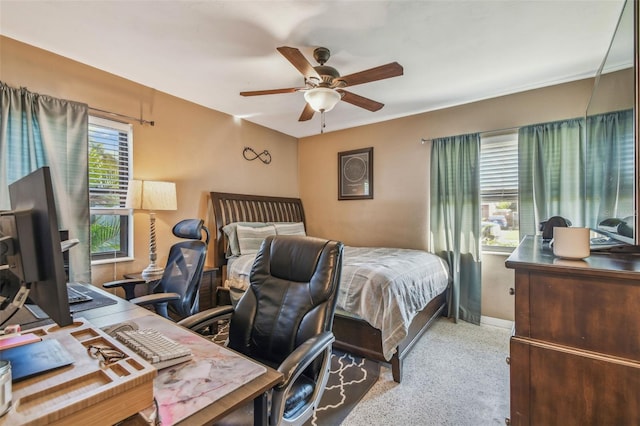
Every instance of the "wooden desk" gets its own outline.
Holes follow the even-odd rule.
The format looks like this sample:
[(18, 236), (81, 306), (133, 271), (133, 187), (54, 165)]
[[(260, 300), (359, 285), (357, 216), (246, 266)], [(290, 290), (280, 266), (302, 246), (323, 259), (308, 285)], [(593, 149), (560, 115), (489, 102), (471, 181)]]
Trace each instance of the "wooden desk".
[[(282, 374), (265, 366), (263, 372), (255, 377), (250, 379), (223, 395), (203, 406), (203, 395), (188, 394), (180, 395), (182, 399), (178, 405), (182, 407), (195, 407), (192, 412), (181, 411), (174, 419), (162, 419), (162, 425), (175, 424), (208, 424), (217, 421), (249, 401), (254, 400), (256, 423), (266, 424), (266, 392), (282, 380)], [(242, 358), (243, 364), (262, 368), (263, 366), (244, 356), (231, 350), (212, 343), (200, 336), (142, 308), (117, 297), (116, 304), (81, 312), (74, 315), (74, 319), (85, 318), (95, 326), (100, 328), (124, 321), (135, 321), (142, 327), (153, 327), (188, 346), (192, 342), (203, 342), (211, 347), (218, 355), (232, 359)], [(154, 382), (157, 398), (163, 398), (163, 394), (158, 390), (171, 380), (185, 380), (183, 388), (188, 387), (189, 381), (187, 377), (182, 377), (176, 370), (193, 368), (192, 361), (173, 368), (160, 370)], [(211, 371), (223, 387), (225, 378), (232, 379), (226, 370), (218, 373)], [(207, 356), (202, 349), (192, 347), (194, 358)], [(92, 290), (108, 295), (109, 293), (98, 287), (92, 286)], [(167, 401), (158, 400), (161, 405)]]

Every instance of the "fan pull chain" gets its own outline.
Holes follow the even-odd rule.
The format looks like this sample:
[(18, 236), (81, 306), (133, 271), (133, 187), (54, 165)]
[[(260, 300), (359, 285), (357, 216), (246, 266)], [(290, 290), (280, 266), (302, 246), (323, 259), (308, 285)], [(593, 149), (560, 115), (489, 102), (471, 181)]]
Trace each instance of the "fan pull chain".
[(324, 132), (324, 129), (326, 125), (325, 122), (325, 114), (324, 110), (321, 110), (321, 134), (325, 133)]

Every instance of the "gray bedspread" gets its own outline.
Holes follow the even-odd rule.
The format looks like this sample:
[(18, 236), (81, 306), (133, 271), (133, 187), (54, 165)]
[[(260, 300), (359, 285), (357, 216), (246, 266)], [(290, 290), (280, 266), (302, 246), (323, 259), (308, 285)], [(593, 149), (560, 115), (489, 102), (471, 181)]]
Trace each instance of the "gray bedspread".
[[(420, 311), (436, 296), (446, 289), (449, 280), (447, 264), (441, 258), (433, 254), (419, 250), (387, 248), (355, 247), (345, 246), (341, 279), (337, 304), (338, 308), (362, 318), (381, 331), (383, 353), (387, 361), (391, 359), (399, 342), (407, 336), (409, 326), (416, 314)], [(242, 289), (247, 287), (251, 268), (255, 255), (244, 255), (229, 260), (227, 268), (227, 286)]]

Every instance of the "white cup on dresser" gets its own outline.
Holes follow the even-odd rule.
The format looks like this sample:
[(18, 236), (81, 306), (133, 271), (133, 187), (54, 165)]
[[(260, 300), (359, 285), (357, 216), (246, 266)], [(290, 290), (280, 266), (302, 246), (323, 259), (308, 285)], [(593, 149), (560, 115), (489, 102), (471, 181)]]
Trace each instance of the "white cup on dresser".
[(582, 259), (590, 256), (590, 228), (572, 227), (553, 227), (553, 238), (550, 244), (552, 246), (554, 255), (566, 259)]

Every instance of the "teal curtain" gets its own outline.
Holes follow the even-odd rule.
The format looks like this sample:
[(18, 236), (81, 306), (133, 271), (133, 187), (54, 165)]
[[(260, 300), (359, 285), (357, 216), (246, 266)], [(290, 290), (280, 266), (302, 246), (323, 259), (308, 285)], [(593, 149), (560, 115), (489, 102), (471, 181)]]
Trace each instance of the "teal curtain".
[(586, 226), (594, 227), (603, 220), (607, 218), (624, 218), (633, 214), (635, 208), (634, 203), (634, 188), (635, 150), (633, 129), (634, 125), (633, 109), (586, 117), (587, 143), (586, 172), (587, 177), (586, 188)]
[(570, 220), (574, 226), (585, 226), (586, 213), (584, 208), (585, 190), (585, 163), (586, 147), (583, 118), (533, 125), (520, 128), (518, 137), (519, 151), (519, 187), (520, 231), (521, 235), (536, 235), (539, 222), (554, 216), (561, 216)]
[(522, 235), (535, 235), (540, 222), (554, 216), (561, 216), (569, 219), (573, 226), (590, 227), (595, 228), (602, 219), (615, 217), (621, 219), (634, 213), (635, 152), (633, 133), (633, 110), (626, 110), (581, 118), (540, 124), (523, 127), (519, 130), (519, 189), (520, 231)]
[(461, 319), (476, 324), (480, 324), (481, 312), (481, 269), (480, 222), (481, 218), (480, 201), (480, 173), (480, 134), (470, 134), (437, 139), (432, 142), (431, 159), (431, 189), (430, 220), (431, 250), (447, 260), (452, 280), (448, 296), (448, 315), (455, 320)]
[(88, 105), (50, 97), (30, 92), (24, 88), (11, 88), (0, 81), (0, 210), (10, 210), (10, 202), (8, 185), (42, 166), (50, 166), (60, 229), (68, 229), (70, 238), (80, 239), (80, 244), (69, 251), (70, 271), (70, 280), (91, 283), (89, 230), (88, 169)]

